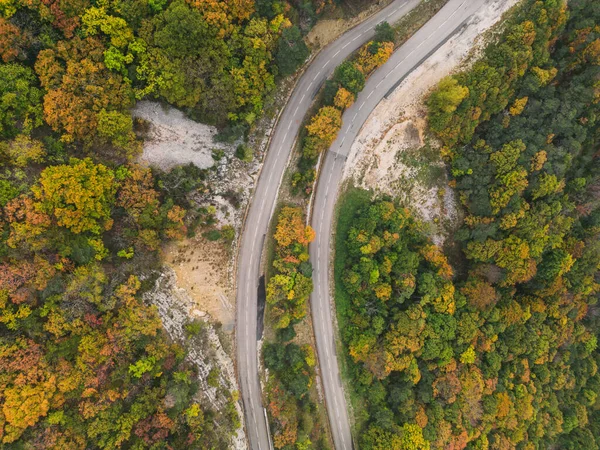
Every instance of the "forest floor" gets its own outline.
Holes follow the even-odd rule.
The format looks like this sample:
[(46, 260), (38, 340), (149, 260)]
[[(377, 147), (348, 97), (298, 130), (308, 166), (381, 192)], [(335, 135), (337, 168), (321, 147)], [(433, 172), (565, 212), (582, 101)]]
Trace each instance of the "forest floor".
[(440, 157), (438, 143), (427, 136), (426, 109), (425, 102), (428, 94), (443, 78), (466, 67), (475, 60), (487, 40), (487, 33), (518, 0), (492, 0), (486, 8), (479, 11), (471, 20), (470, 24), (451, 39), (397, 87), (391, 95), (380, 103), (363, 127), (353, 146), (346, 165), (344, 177), (358, 187), (397, 198), (416, 215), (430, 225), (431, 238), (438, 244), (442, 244), (459, 220), (460, 213), (454, 193), (447, 185), (448, 180), (444, 163)]

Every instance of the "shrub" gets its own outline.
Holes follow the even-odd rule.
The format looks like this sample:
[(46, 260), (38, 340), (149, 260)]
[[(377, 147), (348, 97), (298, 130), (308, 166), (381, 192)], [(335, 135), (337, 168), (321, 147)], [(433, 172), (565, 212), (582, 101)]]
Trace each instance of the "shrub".
[(222, 238), (222, 233), (218, 230), (214, 229), (216, 230), (211, 230), (204, 233), (203, 232), (203, 237), (210, 241), (216, 241)]
[(236, 157), (245, 162), (251, 162), (253, 158), (253, 152), (251, 148), (247, 145), (245, 144), (239, 144), (237, 148), (235, 153)]

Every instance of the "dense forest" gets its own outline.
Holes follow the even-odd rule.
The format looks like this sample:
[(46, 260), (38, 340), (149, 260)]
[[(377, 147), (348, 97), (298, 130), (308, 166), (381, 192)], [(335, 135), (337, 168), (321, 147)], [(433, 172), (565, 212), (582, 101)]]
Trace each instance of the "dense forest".
[[(154, 285), (153, 276), (161, 266), (160, 244), (194, 234), (196, 228), (215, 223), (210, 208), (200, 208), (188, 199), (191, 191), (207, 190), (206, 173), (191, 165), (164, 172), (141, 167), (132, 161), (141, 151), (140, 124), (133, 120), (129, 111), (138, 99), (150, 98), (178, 106), (192, 118), (220, 126), (223, 139), (237, 139), (247, 131), (261, 114), (265, 97), (274, 89), (276, 78), (292, 74), (309, 55), (303, 37), (330, 1), (285, 2), (277, 0), (109, 0), (9, 0), (0, 2), (0, 436), (3, 448), (93, 449), (98, 448), (229, 448), (231, 434), (240, 424), (234, 405), (236, 393), (228, 393), (230, 405), (217, 411), (199, 400), (196, 368), (187, 362), (185, 347), (168, 340), (155, 307), (142, 302), (140, 295)], [(189, 335), (198, 333), (198, 323), (189, 323)]]
[(430, 128), (443, 144), (442, 149), (466, 217), (453, 239), (461, 251), (444, 251), (425, 238), (424, 227), (391, 199), (357, 200), (341, 217), (338, 239), (343, 240), (337, 261), (338, 301), (341, 334), (347, 351), (348, 372), (355, 401), (360, 445), (362, 449), (547, 449), (600, 449), (600, 353), (598, 349), (600, 274), (600, 164), (598, 159), (600, 96), (600, 3), (586, 0), (526, 0), (511, 14), (500, 35), (469, 70), (443, 80), (428, 100)]
[[(299, 28), (291, 23), (289, 16), (306, 28), (325, 5), (306, 2), (297, 10), (280, 1), (207, 1), (127, 0), (106, 2), (96, 5), (89, 1), (33, 1), (2, 2), (0, 18), (0, 56), (5, 63), (13, 63), (4, 69), (3, 81), (17, 78), (23, 82), (21, 89), (25, 97), (14, 113), (28, 118), (27, 127), (34, 130), (43, 120), (66, 140), (77, 139), (88, 145), (108, 142), (125, 151), (134, 149), (128, 110), (136, 99), (152, 96), (184, 109), (193, 117), (205, 122), (231, 126), (239, 131), (252, 124), (262, 111), (263, 99), (274, 87), (276, 74), (289, 75), (307, 58), (308, 52)], [(20, 118), (9, 114), (8, 121)]]

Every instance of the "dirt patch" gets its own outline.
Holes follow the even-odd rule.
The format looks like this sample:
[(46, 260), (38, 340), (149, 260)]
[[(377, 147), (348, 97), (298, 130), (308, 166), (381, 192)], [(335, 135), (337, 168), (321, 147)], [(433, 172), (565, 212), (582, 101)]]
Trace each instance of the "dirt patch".
[[(312, 50), (317, 50), (327, 45), (332, 42), (345, 32), (370, 16), (390, 3), (390, 0), (383, 0), (375, 2), (358, 13), (350, 17), (332, 18), (330, 19), (326, 18), (319, 20), (315, 26), (309, 32), (305, 39), (306, 42)], [(349, 8), (351, 13), (355, 13), (355, 8)]]
[(195, 303), (198, 317), (208, 316), (212, 319), (222, 324), (223, 330), (229, 333), (233, 332), (235, 321), (235, 300), (227, 269), (231, 258), (231, 249), (222, 241), (211, 242), (200, 236), (170, 244), (164, 250), (164, 262), (175, 271), (178, 286), (184, 289)]
[(352, 180), (358, 186), (398, 198), (418, 216), (431, 225), (430, 233), (435, 243), (442, 244), (448, 233), (460, 219), (454, 192), (447, 185), (447, 177), (444, 164), (439, 154), (438, 144), (426, 135), (426, 122), (427, 112), (424, 102), (428, 93), (443, 78), (473, 62), (485, 44), (482, 34), (498, 22), (506, 11), (516, 4), (519, 0), (493, 0), (473, 16), (467, 27), (451, 39), (415, 71), (386, 99), (379, 104), (366, 122), (352, 147), (345, 170), (344, 178)]

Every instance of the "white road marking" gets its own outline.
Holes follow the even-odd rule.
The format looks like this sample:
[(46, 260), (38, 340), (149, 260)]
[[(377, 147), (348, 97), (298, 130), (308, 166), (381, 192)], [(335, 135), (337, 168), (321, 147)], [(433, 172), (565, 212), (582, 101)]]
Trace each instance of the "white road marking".
[(364, 101), (360, 106), (359, 108), (359, 112), (361, 110), (365, 103)]
[(464, 0), (457, 8), (440, 26), (424, 40), (414, 49), (401, 61), (394, 67), (394, 70), (407, 59), (424, 44), (442, 28), (458, 11), (466, 2), (466, 0)]
[(340, 53), (340, 50), (339, 50), (332, 56), (335, 57)]
[(326, 69), (325, 68), (330, 62), (331, 61), (327, 61), (322, 67), (322, 69)]

